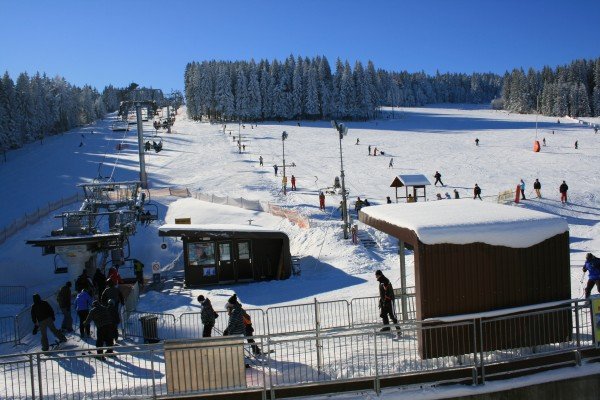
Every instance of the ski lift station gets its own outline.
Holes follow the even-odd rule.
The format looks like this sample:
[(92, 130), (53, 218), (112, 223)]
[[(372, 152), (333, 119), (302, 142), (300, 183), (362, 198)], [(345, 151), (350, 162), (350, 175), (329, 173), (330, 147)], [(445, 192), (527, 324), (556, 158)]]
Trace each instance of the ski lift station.
[[(461, 320), (482, 318), (491, 311), (515, 307), (524, 307), (543, 303), (551, 305), (571, 298), (568, 223), (563, 217), (522, 208), (468, 199), (389, 204), (363, 208), (359, 215), (360, 221), (398, 239), (401, 271), (401, 284), (405, 291), (404, 250), (406, 244), (414, 248), (414, 265), (417, 320), (432, 323), (443, 321), (452, 316), (460, 316), (449, 320)], [(457, 347), (440, 349), (439, 343), (468, 343), (458, 337), (454, 340), (430, 337), (421, 331), (419, 341), (422, 356), (429, 357), (444, 354), (457, 354)], [(565, 314), (563, 321), (557, 321), (553, 332), (537, 332), (531, 337), (532, 345), (550, 343), (557, 337), (568, 337), (572, 331), (570, 315)], [(516, 336), (527, 334), (536, 322), (525, 317), (521, 321), (523, 331)], [(438, 340), (435, 354), (430, 354), (429, 345)], [(493, 347), (495, 342), (491, 341), (487, 345)], [(460, 332), (453, 334), (463, 336)]]
[(189, 224), (166, 224), (159, 228), (159, 237), (177, 237), (183, 239), (184, 269), (185, 286), (192, 287), (237, 282), (246, 282), (275, 279), (286, 279), (290, 277), (292, 268), (289, 239), (284, 232), (251, 225), (219, 224), (193, 225)]

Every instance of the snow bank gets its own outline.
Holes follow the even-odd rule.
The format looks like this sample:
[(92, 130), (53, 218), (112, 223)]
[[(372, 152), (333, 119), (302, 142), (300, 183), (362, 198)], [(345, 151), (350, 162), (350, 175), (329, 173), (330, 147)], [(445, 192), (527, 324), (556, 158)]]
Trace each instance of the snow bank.
[(517, 207), (466, 199), (461, 200), (449, 200), (415, 203), (389, 204), (364, 208), (360, 211), (371, 218), (414, 231), (422, 242), (429, 245), (446, 243), (453, 244), (466, 244), (480, 242), (492, 245), (516, 248), (527, 248), (568, 230), (567, 220), (558, 216)]

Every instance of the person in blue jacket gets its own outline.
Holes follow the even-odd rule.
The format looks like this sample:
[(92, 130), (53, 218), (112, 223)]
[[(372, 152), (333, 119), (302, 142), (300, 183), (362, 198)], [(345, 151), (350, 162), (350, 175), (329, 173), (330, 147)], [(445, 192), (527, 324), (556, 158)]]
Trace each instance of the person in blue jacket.
[(586, 257), (586, 261), (583, 267), (584, 273), (588, 271), (588, 281), (585, 290), (585, 296), (586, 298), (590, 297), (592, 289), (595, 285), (600, 294), (600, 259), (596, 258), (592, 253), (588, 253)]
[(87, 319), (89, 312), (92, 306), (93, 299), (89, 293), (86, 289), (82, 289), (77, 296), (75, 300), (76, 309), (79, 319), (79, 327), (81, 338), (90, 337), (91, 330), (89, 324), (85, 324), (85, 320)]

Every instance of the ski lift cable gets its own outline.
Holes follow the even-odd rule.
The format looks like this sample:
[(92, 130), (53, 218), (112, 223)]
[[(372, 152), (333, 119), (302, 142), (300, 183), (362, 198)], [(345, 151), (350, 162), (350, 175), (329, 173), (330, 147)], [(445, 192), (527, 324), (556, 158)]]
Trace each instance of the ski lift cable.
[(109, 179), (113, 179), (114, 174), (120, 158), (121, 152), (123, 148), (123, 144), (124, 142), (128, 131), (125, 131), (121, 140), (118, 146), (118, 149), (116, 159), (113, 165), (113, 169), (110, 175)]

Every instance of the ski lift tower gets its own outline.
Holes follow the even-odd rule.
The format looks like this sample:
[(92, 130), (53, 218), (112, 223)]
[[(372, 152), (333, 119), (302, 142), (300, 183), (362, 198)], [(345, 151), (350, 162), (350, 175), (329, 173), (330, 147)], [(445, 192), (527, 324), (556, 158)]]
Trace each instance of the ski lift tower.
[(348, 230), (349, 232), (348, 210), (347, 205), (347, 195), (345, 187), (345, 177), (343, 165), (342, 142), (343, 137), (347, 135), (348, 129), (343, 123), (338, 124), (334, 119), (331, 122), (333, 128), (336, 129), (339, 135), (340, 161), (341, 169), (342, 203), (343, 230), (344, 235), (344, 239), (348, 239), (349, 235)]
[(140, 169), (140, 181), (143, 189), (148, 189), (148, 181), (145, 166), (144, 146), (143, 129), (142, 108), (156, 110), (157, 106), (155, 101), (124, 101), (120, 103), (120, 109), (119, 113), (127, 114), (130, 108), (135, 108), (137, 121), (138, 142), (138, 146)]
[[(91, 277), (98, 265), (104, 266), (107, 262), (109, 254), (113, 265), (118, 267), (124, 263), (124, 249), (129, 242), (128, 237), (136, 232), (137, 222), (149, 222), (158, 218), (157, 212), (144, 211), (144, 207), (147, 203), (146, 193), (141, 190), (141, 182), (137, 181), (129, 182), (97, 182), (78, 185), (83, 189), (84, 199), (78, 210), (64, 212), (56, 217), (62, 220), (62, 227), (51, 232), (50, 236), (29, 240), (26, 243), (43, 249), (43, 255), (55, 254), (55, 268), (57, 256), (66, 264), (68, 268), (56, 268), (55, 273), (68, 272), (71, 280), (75, 280), (85, 269)], [(104, 232), (100, 229), (102, 224), (107, 228)], [(98, 264), (98, 255), (104, 256)]]

